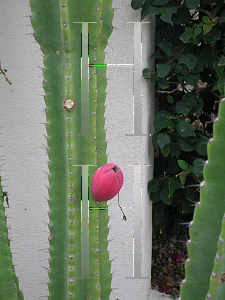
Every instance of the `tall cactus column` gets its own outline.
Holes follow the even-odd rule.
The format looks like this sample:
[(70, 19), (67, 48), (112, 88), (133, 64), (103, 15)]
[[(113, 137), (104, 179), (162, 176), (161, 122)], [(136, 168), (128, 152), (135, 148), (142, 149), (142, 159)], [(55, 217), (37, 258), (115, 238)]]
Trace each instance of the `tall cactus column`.
[[(104, 49), (112, 29), (112, 21), (113, 13), (111, 0), (57, 0), (44, 1), (38, 0), (30, 0), (32, 16), (31, 21), (34, 31), (34, 37), (40, 45), (44, 55), (43, 84), (45, 92), (46, 113), (47, 145), (49, 160), (49, 214), (50, 222), (49, 226), (50, 234), (49, 238), (50, 244), (49, 298), (53, 300), (72, 299), (100, 299), (108, 300), (111, 290), (111, 280), (109, 256), (107, 250), (108, 218), (107, 203), (98, 204), (91, 196), (89, 191), (89, 214), (89, 244), (88, 267), (83, 265), (85, 261), (82, 244), (87, 232), (81, 231), (87, 228), (81, 218), (82, 199), (85, 195), (83, 190), (81, 198), (81, 177), (86, 169), (81, 166), (89, 166), (89, 180), (97, 168), (106, 163), (106, 149), (104, 125), (104, 110), (106, 79), (106, 69), (104, 65)], [(89, 27), (89, 103), (85, 97), (88, 93), (84, 68), (81, 73), (81, 51), (83, 66), (86, 59), (84, 43), (84, 29)], [(89, 277), (82, 272), (84, 267), (89, 269)], [(83, 186), (86, 179), (83, 175), (82, 180)]]
[(224, 264), (225, 250), (224, 244), (225, 238), (224, 234), (225, 200), (225, 158), (224, 154), (225, 144), (225, 104), (224, 99), (220, 102), (218, 118), (215, 119), (213, 127), (213, 138), (209, 140), (207, 151), (208, 151), (208, 159), (205, 163), (204, 170), (204, 180), (200, 185), (200, 202), (196, 203), (193, 221), (189, 224), (190, 228), (190, 239), (187, 243), (189, 257), (186, 262), (185, 271), (185, 278), (182, 282), (181, 287), (181, 300), (203, 300), (207, 299), (220, 300), (224, 298), (225, 288), (225, 268)]

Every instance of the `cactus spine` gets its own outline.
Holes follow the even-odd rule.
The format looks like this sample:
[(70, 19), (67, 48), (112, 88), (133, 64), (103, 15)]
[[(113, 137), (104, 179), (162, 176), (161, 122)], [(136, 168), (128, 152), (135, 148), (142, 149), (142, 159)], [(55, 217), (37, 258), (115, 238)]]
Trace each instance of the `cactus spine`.
[[(85, 179), (82, 166), (88, 165), (90, 179), (97, 168), (106, 163), (106, 147), (104, 125), (104, 110), (106, 79), (106, 69), (104, 65), (104, 49), (112, 29), (112, 20), (113, 16), (112, 1), (100, 0), (78, 0), (52, 1), (30, 0), (32, 16), (31, 21), (34, 31), (35, 38), (40, 45), (44, 55), (43, 86), (45, 91), (46, 115), (47, 145), (49, 160), (49, 215), (50, 245), (49, 300), (76, 299), (108, 299), (111, 291), (111, 280), (109, 256), (107, 249), (108, 221), (107, 203), (98, 203), (89, 195), (89, 277), (94, 279), (88, 279), (83, 277), (84, 260), (82, 256), (86, 248), (81, 241), (81, 228), (83, 236), (87, 233), (87, 224), (81, 223), (81, 191), (84, 198), (84, 191), (81, 187), (81, 176), (83, 184)], [(82, 51), (82, 60), (86, 59), (83, 38), (86, 24), (78, 22), (95, 22), (89, 24), (89, 104), (84, 111), (84, 96), (86, 92), (84, 82), (88, 82), (82, 69), (82, 81), (81, 77), (81, 49)], [(72, 100), (65, 103), (66, 98)], [(67, 109), (63, 108), (63, 102)]]
[(185, 267), (186, 278), (181, 285), (181, 300), (198, 300), (211, 299), (220, 300), (224, 298), (225, 292), (225, 247), (224, 243), (225, 235), (224, 215), (225, 211), (225, 175), (224, 171), (225, 161), (224, 151), (225, 147), (225, 102), (221, 101), (219, 108), (218, 119), (214, 122), (213, 133), (213, 139), (209, 140), (207, 151), (208, 151), (208, 161), (205, 162), (204, 171), (204, 180), (200, 185), (200, 204), (196, 205), (193, 220), (190, 225), (190, 239), (187, 243), (189, 258)]
[(12, 255), (10, 251), (10, 242), (8, 238), (8, 229), (6, 223), (5, 211), (4, 202), (4, 194), (2, 190), (1, 181), (0, 177), (0, 247), (1, 251), (0, 252), (0, 299), (9, 300), (22, 300), (24, 299), (19, 287), (18, 279), (15, 274), (15, 270), (12, 261)]

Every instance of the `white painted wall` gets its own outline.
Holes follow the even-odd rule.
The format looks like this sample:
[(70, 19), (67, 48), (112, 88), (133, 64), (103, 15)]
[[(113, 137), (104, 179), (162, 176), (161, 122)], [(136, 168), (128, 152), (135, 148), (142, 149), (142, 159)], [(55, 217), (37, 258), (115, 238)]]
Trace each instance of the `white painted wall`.
[[(44, 104), (42, 84), (42, 54), (32, 35), (32, 29), (29, 18), (30, 13), (29, 2), (22, 0), (13, 1), (1, 0), (0, 5), (0, 60), (3, 68), (8, 69), (7, 76), (12, 82), (11, 87), (0, 75), (0, 127), (1, 134), (0, 151), (4, 164), (1, 168), (4, 190), (8, 191), (10, 207), (7, 211), (13, 261), (16, 265), (16, 273), (19, 277), (20, 287), (24, 294), (26, 300), (36, 300), (40, 297), (49, 294), (45, 284), (48, 280), (46, 268), (48, 267), (48, 207), (46, 199), (47, 195), (47, 154), (42, 144), (45, 144), (45, 126), (40, 123), (45, 122)], [(113, 24), (115, 28), (109, 40), (110, 47), (106, 47), (106, 57), (108, 82), (106, 104), (106, 129), (108, 161), (118, 164), (124, 173), (124, 185), (120, 194), (120, 201), (128, 220), (123, 222), (121, 213), (117, 205), (117, 198), (111, 200), (109, 210), (110, 220), (109, 240), (114, 239), (109, 244), (110, 259), (117, 258), (112, 261), (112, 270), (113, 274), (111, 300), (133, 300), (162, 299), (155, 291), (150, 291), (151, 241), (151, 206), (147, 192), (147, 183), (152, 178), (153, 166), (153, 151), (150, 145), (150, 136), (124, 136), (133, 133), (133, 66), (114, 66), (110, 64), (133, 64), (134, 42), (134, 24), (125, 22), (140, 21), (140, 11), (134, 11), (130, 6), (130, 1), (113, 0), (113, 6), (115, 10)], [(142, 98), (142, 133), (151, 134), (154, 111), (154, 91), (148, 80), (141, 79), (141, 68), (139, 82), (141, 88)], [(148, 58), (154, 50), (154, 19), (149, 17), (147, 21), (152, 23), (142, 25), (142, 60), (143, 68), (149, 66)], [(124, 279), (133, 276), (133, 225), (136, 230), (140, 229), (140, 234), (142, 241), (142, 276), (150, 279)], [(142, 167), (141, 180), (134, 180), (134, 168), (130, 165), (152, 165), (148, 167)], [(134, 240), (134, 247), (139, 246), (139, 250), (134, 254), (137, 259), (141, 254), (141, 242)], [(141, 216), (136, 217), (140, 207)], [(136, 270), (141, 268), (136, 265)]]

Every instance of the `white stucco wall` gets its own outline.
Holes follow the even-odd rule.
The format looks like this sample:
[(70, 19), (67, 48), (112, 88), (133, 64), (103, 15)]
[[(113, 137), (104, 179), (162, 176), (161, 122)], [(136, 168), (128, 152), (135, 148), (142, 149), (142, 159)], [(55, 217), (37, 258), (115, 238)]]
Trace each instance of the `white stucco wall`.
[[(42, 54), (31, 33), (33, 32), (29, 19), (30, 11), (28, 0), (9, 1), (4, 0), (0, 1), (0, 60), (3, 68), (8, 69), (7, 76), (12, 82), (11, 87), (0, 75), (0, 130), (1, 134), (0, 145), (0, 155), (4, 160), (0, 172), (3, 179), (4, 190), (8, 191), (10, 207), (7, 211), (13, 261), (16, 265), (16, 273), (26, 300), (36, 300), (40, 297), (48, 295), (47, 284), (48, 278), (46, 269), (48, 265), (48, 205), (46, 200), (47, 194), (47, 154), (43, 144), (45, 144), (45, 126), (41, 123), (45, 122), (44, 102), (42, 84)], [(127, 217), (127, 221), (122, 220), (122, 215), (117, 205), (117, 198), (110, 201), (109, 213), (110, 217), (109, 250), (113, 274), (111, 300), (134, 300), (161, 299), (161, 295), (154, 291), (150, 291), (151, 257), (151, 206), (147, 192), (147, 183), (152, 177), (153, 151), (150, 146), (150, 137), (154, 112), (154, 91), (148, 80), (141, 79), (141, 70), (135, 69), (140, 75), (138, 79), (142, 95), (142, 132), (149, 136), (124, 136), (133, 133), (133, 89), (134, 67), (123, 64), (133, 64), (134, 46), (137, 52), (140, 45), (134, 45), (134, 23), (126, 23), (140, 20), (140, 11), (134, 11), (130, 6), (130, 1), (113, 0), (113, 6), (115, 10), (113, 24), (115, 28), (109, 40), (109, 45), (106, 50), (107, 75), (108, 79), (106, 105), (106, 130), (108, 161), (118, 164), (124, 173), (124, 185), (120, 193), (120, 202)], [(154, 19), (149, 17), (146, 21), (152, 22), (142, 25), (142, 68), (149, 66), (148, 58), (154, 50)], [(133, 227), (134, 229), (134, 259), (137, 263), (142, 254), (141, 268), (136, 264), (134, 268), (134, 272), (142, 271), (141, 276), (150, 279), (125, 279), (133, 276)], [(151, 165), (139, 168), (140, 174), (136, 173), (139, 165)]]

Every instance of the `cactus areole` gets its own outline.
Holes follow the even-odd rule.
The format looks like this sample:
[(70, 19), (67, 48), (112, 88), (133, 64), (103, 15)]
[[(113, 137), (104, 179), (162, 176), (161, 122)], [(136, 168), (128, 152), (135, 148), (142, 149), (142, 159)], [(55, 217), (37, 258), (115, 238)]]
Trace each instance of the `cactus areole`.
[(100, 202), (109, 200), (116, 196), (123, 184), (123, 174), (120, 168), (116, 165), (112, 163), (110, 163), (102, 166), (98, 169), (95, 172), (92, 178), (90, 185), (92, 195), (95, 200)]

